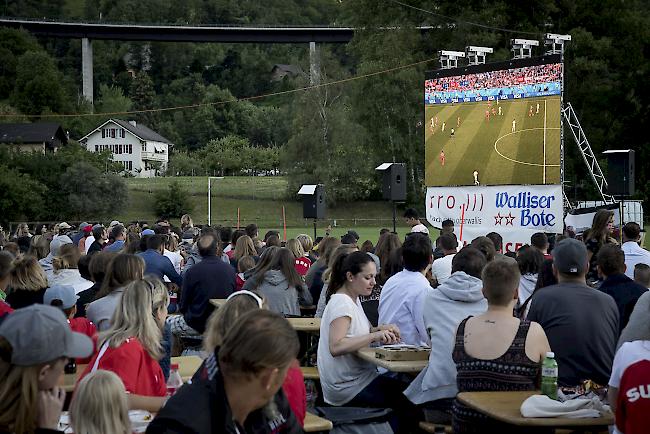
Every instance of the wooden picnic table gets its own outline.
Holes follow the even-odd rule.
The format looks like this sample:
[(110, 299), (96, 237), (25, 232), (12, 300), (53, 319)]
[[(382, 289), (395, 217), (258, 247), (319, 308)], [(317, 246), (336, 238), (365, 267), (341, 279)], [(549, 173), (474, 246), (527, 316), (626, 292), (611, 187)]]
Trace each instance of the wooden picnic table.
[(327, 431), (332, 430), (333, 426), (332, 422), (328, 420), (313, 414), (314, 413), (307, 412), (305, 417), (304, 424), (304, 432), (316, 432)]
[[(184, 383), (185, 382), (189, 381), (200, 366), (203, 360), (200, 357), (192, 355), (193, 356), (187, 356), (171, 357), (171, 364), (179, 364), (179, 373)], [(61, 386), (67, 392), (71, 392), (73, 391), (80, 376), (86, 369), (87, 365), (77, 365), (77, 371), (73, 374), (65, 374)]]
[(357, 351), (357, 356), (376, 365), (393, 372), (414, 373), (420, 373), (427, 365), (429, 360), (405, 361), (391, 361), (377, 358), (375, 349), (368, 347)]
[(522, 416), (520, 409), (523, 402), (529, 397), (536, 394), (540, 394), (540, 391), (510, 391), (508, 392), (463, 392), (458, 394), (457, 398), (461, 403), (494, 419), (505, 423), (518, 426), (539, 427), (569, 428), (574, 427), (604, 427), (614, 424), (614, 419), (613, 415), (609, 415), (597, 418), (567, 418), (557, 417), (531, 418)]
[(289, 322), (294, 328), (294, 329), (298, 331), (313, 332), (317, 333), (320, 331), (321, 319), (319, 318), (286, 318)]

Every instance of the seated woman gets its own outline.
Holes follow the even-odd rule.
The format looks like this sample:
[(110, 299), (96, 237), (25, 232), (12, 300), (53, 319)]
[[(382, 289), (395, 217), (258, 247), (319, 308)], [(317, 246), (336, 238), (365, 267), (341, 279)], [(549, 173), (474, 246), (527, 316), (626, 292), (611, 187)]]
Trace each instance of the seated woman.
[(13, 268), (10, 274), (10, 278), (6, 301), (13, 309), (19, 309), (37, 303), (43, 303), (43, 297), (48, 285), (46, 274), (34, 257), (26, 256), (20, 259), (16, 259), (13, 263)]
[[(233, 293), (228, 298), (226, 303), (213, 313), (207, 325), (204, 341), (204, 349), (207, 354), (212, 354), (221, 344), (227, 332), (241, 315), (252, 310), (266, 308), (262, 298), (261, 294), (245, 290)], [(306, 413), (306, 391), (303, 374), (296, 359), (289, 369), (283, 385), (283, 390), (296, 417), (302, 426)]]
[[(288, 370), (297, 356), (299, 345), (296, 330), (279, 314), (260, 309), (255, 309), (242, 315), (231, 326), (223, 338), (221, 346), (215, 349), (189, 383), (180, 388), (160, 411), (148, 427), (147, 434), (165, 433), (303, 433), (302, 428), (290, 408), (285, 396), (280, 390)], [(242, 300), (247, 297), (240, 295), (236, 297)]]
[(123, 384), (119, 377), (113, 372), (104, 370), (99, 370), (86, 376), (79, 384), (76, 390), (70, 406), (70, 416), (71, 424), (75, 433), (94, 434), (112, 433), (117, 434), (131, 434), (132, 432), (128, 411), (127, 395)]
[(163, 356), (161, 347), (162, 331), (165, 321), (169, 299), (168, 293), (164, 291), (157, 296), (153, 295), (154, 290), (148, 281), (138, 280), (128, 285), (124, 290), (121, 301), (112, 318), (112, 325), (108, 330), (100, 334), (98, 342), (98, 350), (79, 379), (99, 369), (113, 371), (120, 377), (129, 395), (129, 408), (137, 408), (157, 412), (165, 402), (166, 388), (165, 376), (158, 362)]
[(53, 259), (53, 266), (54, 272), (52, 277), (49, 281), (49, 286), (58, 285), (66, 285), (73, 286), (75, 290), (75, 295), (93, 286), (93, 282), (87, 280), (82, 277), (78, 268), (78, 263), (81, 256), (77, 247), (72, 244), (66, 244), (60, 248), (58, 254)]
[[(360, 304), (359, 297), (371, 293), (375, 285), (376, 264), (367, 253), (355, 251), (348, 254), (339, 254), (333, 264), (327, 290), (326, 305), (321, 322), (318, 350), (318, 368), (325, 402), (330, 404), (363, 407), (390, 407), (396, 410), (398, 418), (402, 418), (408, 412), (412, 410), (411, 405), (402, 393), (406, 386), (394, 378), (379, 375), (376, 366), (357, 357), (354, 353), (372, 343), (391, 344), (399, 342), (399, 329), (393, 325), (381, 325), (376, 328), (371, 326)], [(414, 422), (404, 417), (404, 422)], [(393, 420), (391, 424), (395, 430), (396, 424)]]
[(134, 281), (142, 279), (144, 274), (145, 266), (144, 260), (136, 255), (126, 254), (117, 254), (108, 264), (104, 280), (98, 293), (95, 300), (87, 306), (87, 318), (94, 323), (99, 331), (106, 331), (111, 325), (111, 320), (116, 309), (120, 303), (125, 286)]
[(312, 298), (306, 286), (294, 267), (295, 259), (292, 253), (287, 248), (279, 248), (273, 255), (267, 268), (260, 268), (250, 279), (253, 283), (250, 285), (245, 284), (243, 289), (258, 290), (265, 298), (271, 311), (277, 312), (285, 315), (300, 316), (300, 306), (310, 306), (312, 303)]
[(56, 433), (65, 399), (65, 391), (58, 387), (68, 358), (82, 358), (91, 354), (93, 345), (91, 339), (70, 329), (64, 316), (56, 307), (36, 304), (8, 314), (0, 325), (0, 432), (20, 434)]
[[(483, 292), (488, 302), (488, 310), (482, 315), (467, 318), (461, 322), (458, 328), (453, 356), (457, 371), (457, 384), (459, 392), (479, 391), (521, 391), (537, 389), (541, 366), (541, 362), (550, 348), (545, 332), (538, 323), (513, 318), (513, 309), (517, 301), (520, 276), (518, 265), (514, 259), (506, 258), (490, 261), (482, 272)], [(453, 405), (452, 425), (455, 433), (516, 432), (522, 430), (495, 421), (486, 416), (467, 407), (456, 400)]]

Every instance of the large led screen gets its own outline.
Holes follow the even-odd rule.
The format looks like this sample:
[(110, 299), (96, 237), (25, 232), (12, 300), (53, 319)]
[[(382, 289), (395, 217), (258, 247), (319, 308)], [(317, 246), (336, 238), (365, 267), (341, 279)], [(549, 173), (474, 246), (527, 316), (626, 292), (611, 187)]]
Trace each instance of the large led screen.
[(427, 186), (560, 184), (561, 136), (561, 88), (563, 68), (558, 56), (548, 56), (542, 58), (505, 62), (429, 72), (425, 80), (425, 181)]

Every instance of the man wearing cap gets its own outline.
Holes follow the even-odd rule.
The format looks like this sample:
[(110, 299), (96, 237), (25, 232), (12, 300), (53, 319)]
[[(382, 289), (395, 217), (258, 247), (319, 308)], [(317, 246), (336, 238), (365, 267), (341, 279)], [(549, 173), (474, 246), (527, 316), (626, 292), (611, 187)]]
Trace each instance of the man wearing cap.
[[(36, 433), (57, 432), (59, 421), (65, 398), (65, 392), (58, 387), (68, 358), (88, 357), (93, 351), (92, 341), (86, 336), (71, 331), (63, 314), (57, 309), (51, 306), (37, 304), (11, 312), (0, 325), (0, 336), (9, 344), (3, 352), (2, 369), (0, 373), (0, 383), (2, 387), (20, 391), (27, 384), (35, 384), (34, 390), (30, 389), (30, 394), (21, 396), (20, 399), (9, 399), (0, 403), (0, 414), (2, 414), (2, 425), (0, 429), (4, 432), (15, 432), (15, 427), (19, 426)], [(29, 370), (24, 370), (25, 376), (17, 375), (22, 368), (33, 368), (36, 381), (27, 379)], [(25, 432), (21, 427), (20, 432)]]
[(564, 239), (557, 244), (552, 252), (553, 260), (553, 271), (559, 283), (539, 290), (532, 295), (531, 307), (526, 319), (540, 323), (546, 333), (552, 349), (555, 354), (559, 369), (558, 383), (563, 386), (575, 386), (588, 379), (605, 386), (610, 376), (619, 330), (619, 315), (617, 307), (612, 297), (586, 285), (586, 273), (590, 269), (585, 244), (575, 239)]
[(61, 235), (54, 238), (50, 243), (50, 251), (47, 256), (39, 261), (39, 263), (46, 274), (49, 281), (54, 276), (53, 263), (53, 258), (58, 255), (60, 249), (63, 245), (72, 243), (72, 241), (67, 235)]
[(58, 232), (54, 235), (54, 239), (55, 238), (59, 236), (67, 236), (67, 235), (69, 231), (72, 227), (66, 222), (62, 222), (57, 225), (58, 228)]
[(82, 222), (79, 226), (77, 232), (72, 236), (71, 237), (73, 244), (77, 246), (79, 245), (79, 242), (84, 235), (84, 228), (89, 225), (88, 224), (87, 222)]

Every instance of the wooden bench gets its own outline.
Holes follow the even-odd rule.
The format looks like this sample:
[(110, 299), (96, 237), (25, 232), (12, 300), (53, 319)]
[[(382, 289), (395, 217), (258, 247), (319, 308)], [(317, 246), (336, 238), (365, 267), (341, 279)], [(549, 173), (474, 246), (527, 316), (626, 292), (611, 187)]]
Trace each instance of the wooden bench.
[(317, 432), (330, 431), (333, 427), (332, 422), (328, 420), (313, 414), (307, 411), (305, 418), (304, 425), (304, 432)]
[(452, 427), (449, 425), (445, 425), (435, 424), (423, 421), (419, 423), (419, 428), (425, 432), (430, 433), (435, 433), (436, 426), (437, 427), (444, 427), (444, 432), (447, 433), (453, 433)]
[(318, 380), (320, 379), (318, 369), (317, 367), (305, 367), (301, 366), (300, 370), (301, 369), (303, 376), (305, 379)]

